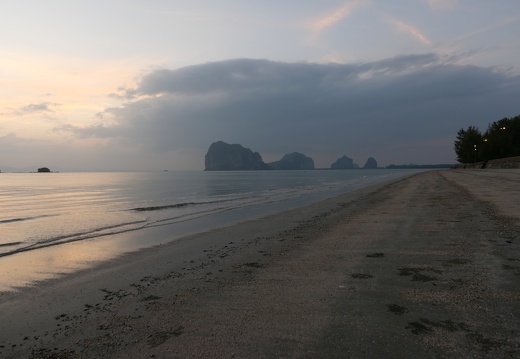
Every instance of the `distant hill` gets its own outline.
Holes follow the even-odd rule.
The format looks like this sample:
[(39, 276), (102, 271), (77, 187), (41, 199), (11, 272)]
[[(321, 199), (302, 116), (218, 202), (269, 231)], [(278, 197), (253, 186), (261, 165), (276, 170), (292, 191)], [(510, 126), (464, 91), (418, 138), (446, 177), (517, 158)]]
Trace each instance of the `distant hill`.
[(211, 144), (205, 156), (205, 171), (250, 170), (314, 170), (315, 168), (313, 159), (297, 152), (284, 155), (280, 160), (268, 164), (264, 163), (261, 156), (258, 152), (254, 152), (250, 149), (246, 148), (239, 144), (229, 144), (222, 141), (218, 141)]
[(377, 162), (373, 157), (369, 157), (366, 162), (363, 168), (364, 169), (377, 169), (378, 167)]
[(279, 161), (272, 162), (267, 164), (274, 170), (314, 170), (315, 168), (313, 159), (301, 153), (295, 152), (288, 154), (284, 155)]
[(271, 168), (264, 163), (260, 154), (238, 144), (228, 144), (222, 141), (218, 141), (211, 144), (205, 156), (205, 171), (218, 171), (241, 170), (268, 170)]
[(331, 164), (330, 168), (333, 169), (352, 169), (356, 168), (356, 166), (352, 159), (344, 155), (342, 157), (337, 159), (334, 163)]
[[(313, 159), (299, 152), (295, 152), (284, 155), (280, 160), (268, 163), (264, 162), (260, 154), (238, 144), (229, 144), (222, 141), (218, 141), (211, 144), (205, 156), (205, 171), (232, 171), (255, 170), (315, 170), (315, 165)], [(431, 164), (427, 165), (407, 164), (398, 165), (392, 164), (384, 168), (389, 169), (413, 169), (446, 168), (454, 167), (454, 164)], [(344, 155), (331, 164), (330, 169), (359, 169), (359, 167), (352, 159)], [(375, 169), (379, 168), (377, 162), (374, 157), (369, 157), (362, 168), (365, 169)]]

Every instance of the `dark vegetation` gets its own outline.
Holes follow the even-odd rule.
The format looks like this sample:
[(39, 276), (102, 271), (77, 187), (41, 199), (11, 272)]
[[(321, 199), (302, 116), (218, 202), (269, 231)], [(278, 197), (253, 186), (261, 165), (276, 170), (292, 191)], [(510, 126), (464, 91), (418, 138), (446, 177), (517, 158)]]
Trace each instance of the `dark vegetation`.
[(454, 148), (457, 156), (457, 160), (461, 163), (473, 163), (490, 160), (511, 157), (520, 156), (520, 115), (510, 118), (504, 118), (488, 125), (488, 129), (483, 133), (479, 131), (478, 127), (470, 126), (466, 129), (460, 129), (454, 142)]

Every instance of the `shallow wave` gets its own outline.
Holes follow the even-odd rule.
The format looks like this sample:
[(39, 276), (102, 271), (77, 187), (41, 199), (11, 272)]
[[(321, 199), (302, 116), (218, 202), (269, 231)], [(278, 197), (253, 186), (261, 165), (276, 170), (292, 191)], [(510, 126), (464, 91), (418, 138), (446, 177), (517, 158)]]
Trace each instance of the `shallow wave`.
[[(47, 239), (38, 241), (29, 245), (5, 252), (0, 253), (0, 257), (11, 255), (18, 253), (67, 243), (109, 235), (131, 231), (145, 227), (147, 220), (140, 220), (138, 221), (127, 222), (109, 226), (101, 227), (88, 231), (69, 234), (62, 236), (49, 238)], [(138, 226), (125, 229), (121, 229), (121, 228), (139, 224)], [(21, 244), (23, 242), (13, 243), (8, 244), (11, 245)]]
[(130, 209), (130, 211), (135, 211), (139, 212), (148, 211), (154, 211), (172, 209), (185, 207), (190, 206), (202, 205), (222, 203), (223, 202), (229, 202), (234, 200), (236, 199), (224, 199), (222, 200), (209, 201), (201, 202), (186, 202), (168, 205), (157, 206), (143, 207), (138, 207)]
[(12, 219), (0, 220), (0, 224), (6, 224), (10, 223), (26, 221), (44, 218), (56, 216), (58, 216), (59, 215), (50, 214), (48, 215), (44, 215), (27, 217), (13, 218)]
[(5, 247), (18, 245), (22, 243), (23, 242), (11, 242), (7, 243), (2, 243), (1, 242), (0, 247)]
[[(90, 231), (80, 232), (38, 241), (38, 242), (6, 252), (0, 253), (0, 257), (7, 256), (23, 252), (80, 241), (139, 230), (150, 227), (155, 227), (188, 221), (194, 219), (210, 215), (215, 213), (222, 212), (241, 207), (239, 204), (238, 206), (220, 207), (204, 210), (193, 213), (189, 213), (167, 218), (151, 220), (150, 218), (146, 219), (109, 226), (101, 227)], [(222, 200), (220, 201), (207, 202), (207, 203), (228, 202), (233, 200)], [(5, 244), (5, 246), (22, 244), (22, 242), (13, 243)], [(199, 205), (204, 203), (195, 203)]]
[[(241, 206), (244, 204), (236, 204), (229, 206), (220, 206), (212, 208), (200, 209), (198, 211), (190, 213), (185, 213), (178, 215), (160, 219), (156, 218), (149, 218), (100, 227), (85, 231), (72, 233), (60, 236), (43, 239), (30, 244), (0, 253), (0, 257), (3, 257), (23, 252), (80, 241), (139, 230), (149, 227), (155, 227), (182, 222), (210, 215), (219, 212), (230, 210)], [(189, 202), (172, 205), (133, 208), (129, 211), (153, 211), (184, 207), (192, 205), (216, 204), (224, 202), (233, 202), (237, 199), (218, 199), (220, 200), (201, 202)], [(0, 246), (4, 248), (17, 245), (27, 244), (22, 242), (13, 242)]]
[(169, 209), (178, 208), (194, 205), (199, 204), (201, 203), (190, 202), (186, 202), (188, 203), (181, 203), (170, 205), (157, 206), (145, 207), (141, 207), (133, 208), (130, 210), (139, 212), (144, 211), (152, 211)]

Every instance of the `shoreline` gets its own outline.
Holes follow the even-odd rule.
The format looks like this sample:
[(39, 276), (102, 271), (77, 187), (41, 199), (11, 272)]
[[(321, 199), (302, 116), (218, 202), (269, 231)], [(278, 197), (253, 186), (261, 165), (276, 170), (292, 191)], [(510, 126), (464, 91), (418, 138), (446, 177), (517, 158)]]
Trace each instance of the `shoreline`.
[[(326, 186), (326, 189), (313, 193), (306, 193), (284, 201), (276, 200), (247, 205), (238, 208), (229, 208), (217, 209), (208, 213), (199, 213), (182, 220), (162, 221), (147, 223), (143, 220), (143, 225), (132, 228), (125, 227), (110, 229), (104, 234), (102, 229), (96, 232), (75, 235), (71, 235), (71, 239), (55, 241), (51, 240), (25, 249), (16, 249), (11, 253), (0, 253), (0, 293), (13, 290), (44, 280), (85, 269), (116, 258), (123, 254), (169, 243), (187, 236), (225, 227), (306, 206), (336, 196), (339, 189)], [(354, 179), (345, 180), (346, 186), (342, 189), (349, 192), (379, 183), (383, 183), (415, 173), (411, 172), (387, 174), (382, 179), (378, 176), (362, 180)], [(12, 242), (3, 246), (9, 249), (9, 245), (22, 242)]]
[[(250, 227), (257, 233), (267, 236), (272, 236), (280, 231), (289, 229), (292, 225), (283, 222), (291, 221), (298, 222), (304, 217), (310, 218), (334, 207), (339, 198), (344, 197), (348, 200), (373, 191), (390, 183), (402, 180), (417, 173), (411, 173), (395, 179), (388, 180), (357, 189), (319, 201), (290, 209), (265, 215), (257, 215), (249, 216), (250, 219), (229, 221), (222, 225), (215, 224), (207, 229), (192, 229), (193, 225), (188, 224), (187, 229), (173, 235), (168, 233), (168, 226), (150, 227), (134, 231), (114, 235), (115, 240), (104, 244), (111, 247), (115, 243), (128, 243), (128, 248), (106, 258), (98, 255), (92, 256), (100, 259), (85, 263), (78, 268), (62, 272), (44, 279), (25, 283), (10, 290), (0, 291), (0, 298), (16, 295), (42, 287), (64, 279), (72, 279), (105, 269), (114, 267), (127, 263), (132, 263), (141, 259), (160, 255), (165, 251), (174, 251), (182, 250), (198, 252), (201, 257), (205, 256), (203, 247), (215, 245), (225, 245), (226, 240), (221, 240), (220, 233), (235, 229), (240, 233), (243, 226), (246, 233)], [(152, 237), (157, 244), (151, 245), (139, 245), (135, 246), (131, 243)], [(79, 241), (66, 243), (90, 249), (90, 243)], [(16, 259), (18, 253), (7, 257), (2, 260)], [(264, 222), (269, 222), (271, 229), (262, 227)], [(60, 247), (58, 245), (48, 247), (51, 250)], [(29, 265), (33, 258), (24, 261)], [(44, 256), (47, 248), (43, 248), (42, 252)], [(103, 252), (99, 248), (96, 253)], [(75, 249), (74, 256), (78, 256)], [(34, 254), (40, 254), (36, 250)], [(21, 251), (22, 255), (27, 253)]]
[[(476, 176), (470, 172), (449, 170), (423, 172), (341, 195), (309, 206), (184, 238), (168, 244), (124, 255), (99, 266), (23, 289), (17, 293), (1, 293), (0, 301), (0, 357), (43, 357), (53, 354), (63, 357), (229, 357), (232, 353), (239, 357), (352, 357), (385, 355), (389, 357), (436, 357), (455, 353), (480, 357), (519, 352), (519, 293), (520, 255), (518, 232), (520, 216), (516, 205), (520, 190), (516, 172), (497, 178), (493, 171)], [(411, 353), (401, 353), (405, 342)], [(474, 312), (478, 306), (488, 309), (481, 313)]]

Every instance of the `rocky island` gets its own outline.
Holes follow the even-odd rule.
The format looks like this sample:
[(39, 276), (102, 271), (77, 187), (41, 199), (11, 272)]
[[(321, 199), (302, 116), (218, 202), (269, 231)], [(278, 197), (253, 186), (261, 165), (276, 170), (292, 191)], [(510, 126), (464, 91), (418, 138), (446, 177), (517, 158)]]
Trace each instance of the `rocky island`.
[(239, 144), (229, 144), (222, 141), (218, 141), (211, 144), (205, 156), (205, 171), (254, 170), (314, 170), (315, 168), (313, 159), (301, 153), (295, 152), (284, 155), (280, 160), (266, 164), (258, 152), (254, 152), (250, 149), (246, 148)]
[(304, 155), (304, 154), (296, 152), (292, 152), (294, 153), (284, 155), (279, 161), (272, 162), (268, 164), (273, 170), (314, 170), (315, 168), (313, 159)]
[(352, 169), (359, 168), (359, 166), (352, 161), (354, 160), (344, 155), (340, 158), (338, 158), (335, 162), (331, 164), (331, 169)]
[[(260, 154), (238, 144), (229, 144), (222, 141), (218, 141), (211, 144), (205, 156), (205, 171), (232, 171), (255, 170), (315, 170), (314, 160), (310, 157), (298, 152), (289, 153), (284, 155), (280, 160), (268, 163), (264, 162)], [(360, 169), (359, 165), (355, 163), (352, 159), (344, 155), (331, 164), (330, 169)], [(378, 169), (377, 161), (373, 157), (369, 157), (362, 169)]]
[(238, 144), (228, 144), (222, 141), (218, 141), (211, 144), (205, 156), (205, 171), (222, 171), (245, 170), (268, 170), (271, 168), (268, 165), (264, 163), (260, 154)]
[(363, 168), (364, 169), (377, 169), (378, 167), (377, 162), (373, 157), (369, 157), (366, 162)]

